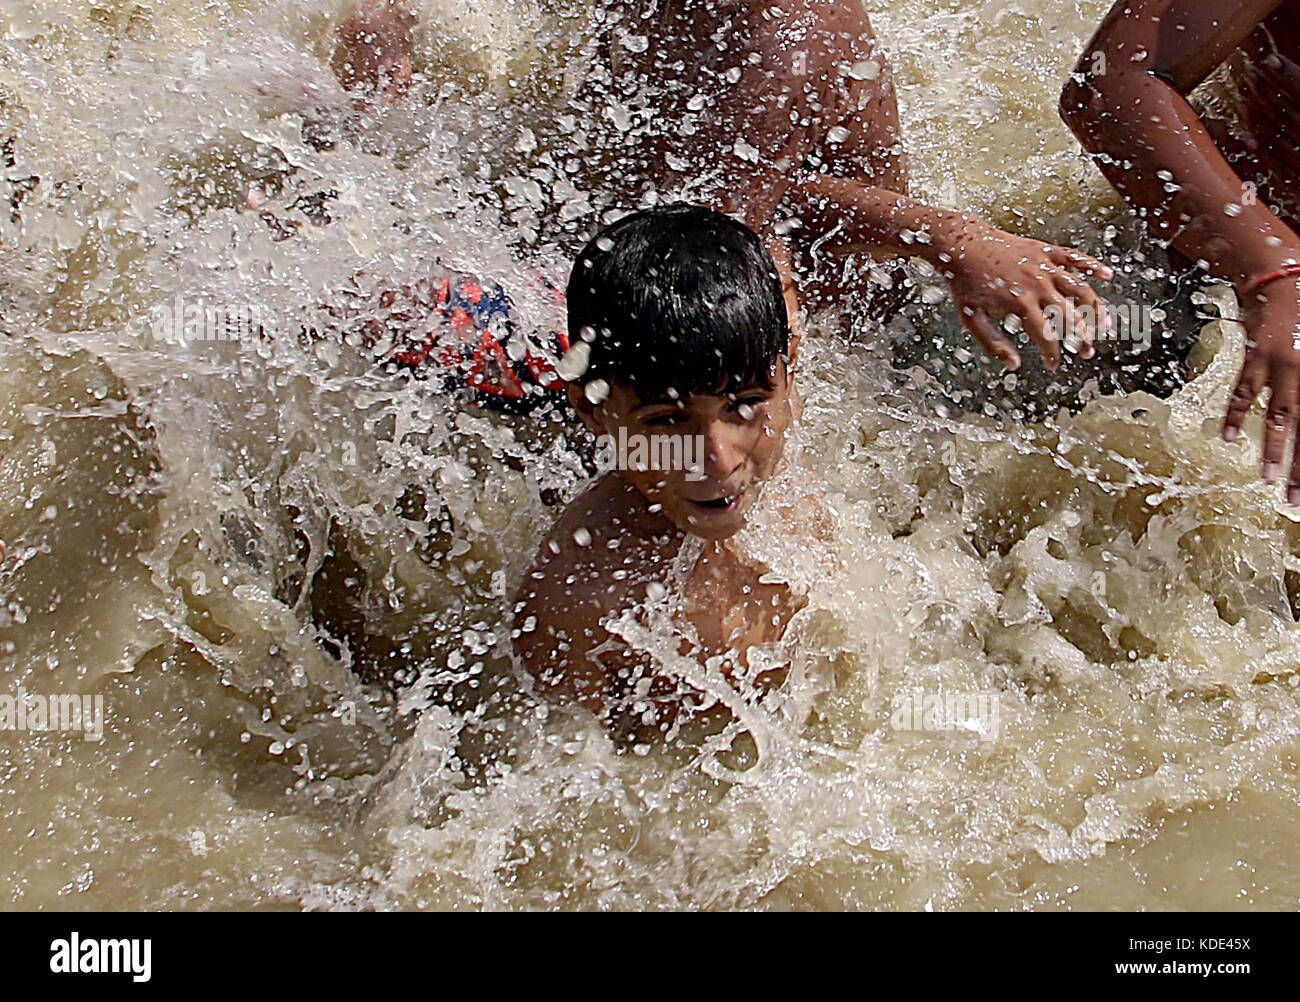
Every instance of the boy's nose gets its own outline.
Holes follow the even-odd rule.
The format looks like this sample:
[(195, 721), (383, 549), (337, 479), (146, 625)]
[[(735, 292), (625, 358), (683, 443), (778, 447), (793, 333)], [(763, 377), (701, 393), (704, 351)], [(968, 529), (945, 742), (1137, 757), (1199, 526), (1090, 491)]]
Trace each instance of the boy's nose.
[(720, 484), (725, 482), (744, 461), (747, 454), (746, 429), (731, 423), (719, 420), (708, 423), (701, 431), (704, 449), (704, 475)]
[(403, 56), (396, 59), (385, 59), (381, 65), (377, 77), (377, 84), (383, 86), (383, 100), (388, 104), (403, 96), (409, 88), (412, 81), (412, 68), (409, 56)]

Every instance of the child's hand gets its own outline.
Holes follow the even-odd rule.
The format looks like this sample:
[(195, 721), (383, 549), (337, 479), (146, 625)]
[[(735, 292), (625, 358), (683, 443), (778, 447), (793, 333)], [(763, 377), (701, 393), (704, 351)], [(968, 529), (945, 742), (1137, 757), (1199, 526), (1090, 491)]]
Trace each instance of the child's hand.
[(945, 254), (951, 261), (940, 259), (939, 270), (949, 282), (964, 327), (984, 349), (1011, 370), (1019, 368), (1022, 358), (1010, 338), (1001, 330), (1004, 319), (1015, 315), (1040, 350), (1048, 370), (1054, 370), (1061, 361), (1060, 335), (1070, 333), (1048, 319), (1044, 312), (1054, 307), (1062, 320), (1074, 319), (1082, 358), (1092, 358), (1095, 330), (1078, 318), (1081, 310), (1105, 330), (1110, 318), (1096, 292), (1079, 275), (1108, 280), (1113, 277), (1112, 269), (1084, 253), (1007, 233), (973, 219), (965, 223)]
[[(1245, 416), (1263, 389), (1269, 387), (1270, 397), (1264, 429), (1262, 478), (1271, 483), (1278, 478), (1288, 443), (1295, 433), (1300, 387), (1300, 353), (1296, 343), (1300, 338), (1300, 298), (1294, 278), (1270, 283), (1247, 303), (1243, 322), (1246, 328), (1246, 346), (1244, 363), (1224, 420), (1223, 437), (1230, 442), (1237, 438)], [(1293, 461), (1288, 481), (1288, 503), (1300, 505), (1300, 455), (1299, 451)]]

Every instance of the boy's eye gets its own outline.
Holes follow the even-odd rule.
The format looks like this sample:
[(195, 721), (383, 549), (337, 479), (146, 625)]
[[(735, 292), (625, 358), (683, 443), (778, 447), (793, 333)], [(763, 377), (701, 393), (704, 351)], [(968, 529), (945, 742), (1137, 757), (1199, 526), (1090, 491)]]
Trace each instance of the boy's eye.
[(760, 409), (767, 401), (767, 397), (760, 394), (748, 394), (733, 401), (729, 408), (744, 420), (751, 420)]
[(681, 418), (680, 412), (662, 412), (643, 419), (644, 424), (650, 426), (666, 426), (675, 424), (679, 422)]

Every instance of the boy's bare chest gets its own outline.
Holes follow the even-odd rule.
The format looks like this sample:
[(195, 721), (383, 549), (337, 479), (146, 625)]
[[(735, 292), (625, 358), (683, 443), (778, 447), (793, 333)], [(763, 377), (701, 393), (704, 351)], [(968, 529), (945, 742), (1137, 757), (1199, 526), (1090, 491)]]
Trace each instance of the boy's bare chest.
[(762, 572), (736, 557), (729, 549), (710, 547), (697, 563), (685, 584), (683, 610), (709, 656), (729, 651), (743, 652), (752, 646), (780, 639), (790, 619), (802, 603), (786, 584), (761, 581)]

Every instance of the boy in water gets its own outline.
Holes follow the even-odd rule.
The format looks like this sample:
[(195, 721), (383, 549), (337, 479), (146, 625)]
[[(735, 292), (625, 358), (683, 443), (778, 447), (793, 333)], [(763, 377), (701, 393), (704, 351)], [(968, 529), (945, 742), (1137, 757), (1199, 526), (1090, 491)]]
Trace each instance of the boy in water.
[[(344, 121), (320, 109), (303, 117), (303, 141), (320, 151), (333, 149), (341, 135), (356, 135), (360, 121), (378, 109), (388, 107), (406, 95), (413, 81), (413, 28), (417, 19), (397, 0), (357, 0), (337, 27), (329, 67), (340, 85), (352, 98), (352, 106)], [(245, 194), (246, 206), (257, 212), (279, 241), (292, 238), (302, 224), (293, 220), (283, 220), (266, 208), (267, 196), (254, 185)], [(327, 222), (329, 218), (323, 204), (338, 193), (331, 192), (300, 207), (314, 222)]]
[[(1101, 317), (1100, 300), (1082, 276), (1112, 277), (1109, 267), (1080, 252), (1004, 232), (969, 215), (924, 204), (908, 197), (908, 172), (892, 78), (860, 0), (619, 0), (608, 5), (607, 23), (590, 78), (577, 102), (589, 117), (608, 117), (615, 127), (605, 143), (619, 173), (662, 192), (689, 191), (691, 198), (737, 216), (762, 235), (781, 268), (787, 291), (814, 309), (843, 301), (844, 294), (871, 286), (861, 274), (846, 274), (842, 259), (818, 269), (823, 253), (862, 251), (883, 263), (914, 255), (927, 260), (949, 283), (961, 321), (971, 335), (1010, 370), (1022, 362), (1003, 321), (1027, 331), (1051, 370), (1061, 361), (1061, 343), (1045, 312), (1073, 301)], [(1081, 355), (1092, 356), (1092, 331), (1079, 329)], [(880, 268), (873, 275), (889, 283)]]
[[(1110, 11), (1061, 97), (1061, 113), (1111, 182), (1145, 217), (1153, 235), (1238, 287), (1247, 332), (1245, 361), (1223, 424), (1222, 435), (1229, 443), (1238, 437), (1245, 416), (1266, 384), (1270, 389), (1261, 477), (1272, 484), (1279, 476), (1287, 444), (1294, 437), (1300, 403), (1300, 141), (1300, 0), (1123, 0)], [(1300, 505), (1300, 453), (1297, 449), (1288, 480), (1288, 503)], [(1199, 114), (1186, 99), (1193, 90), (1219, 70)]]
[[(700, 443), (700, 462), (692, 469), (617, 469), (607, 473), (570, 505), (553, 528), (517, 593), (514, 640), (518, 656), (547, 693), (582, 705), (608, 720), (620, 717), (628, 702), (674, 688), (644, 653), (619, 640), (608, 624), (626, 612), (649, 618), (656, 607), (669, 609), (681, 652), (701, 663), (720, 657), (723, 674), (731, 681), (748, 671), (745, 655), (751, 646), (779, 639), (799, 603), (787, 585), (772, 583), (730, 549), (726, 541), (744, 526), (767, 480), (777, 472), (798, 406), (791, 374), (797, 355), (776, 265), (756, 235), (741, 224), (711, 209), (673, 204), (623, 217), (589, 244), (576, 261), (567, 290), (569, 338), (591, 352), (584, 372), (569, 373), (568, 397), (592, 433), (628, 443), (668, 435)], [(653, 722), (666, 729), (675, 714), (671, 709)], [(682, 565), (693, 541), (703, 551)]]
[[(530, 410), (564, 389), (552, 363), (569, 347), (566, 336), (553, 330), (518, 331), (512, 301), (500, 285), (467, 275), (452, 274), (435, 264), (432, 275), (395, 288), (362, 289), (349, 294), (347, 305), (331, 304), (324, 308), (340, 326), (378, 356), (386, 366), (436, 380), (446, 392), (494, 410), (517, 412)], [(405, 97), (413, 81), (413, 30), (417, 18), (398, 0), (358, 0), (339, 24), (329, 66), (342, 87), (356, 98), (353, 115), (360, 119)], [(302, 224), (281, 218), (266, 207), (266, 197), (254, 187), (247, 192), (246, 203), (269, 226), (276, 242), (293, 238)], [(304, 139), (320, 151), (330, 150), (341, 136), (355, 131), (356, 121), (341, 131), (308, 116), (304, 124)], [(560, 300), (557, 286), (539, 275), (534, 298), (544, 302)], [(315, 223), (330, 222), (323, 203), (337, 194), (332, 191), (306, 211)], [(364, 281), (364, 273), (357, 273), (358, 286)]]
[(364, 97), (376, 97), (387, 106), (404, 95), (412, 83), (412, 29), (416, 22), (415, 17), (395, 0), (362, 0), (341, 23), (337, 32), (337, 42), (331, 58), (331, 68), (345, 90), (358, 92)]

